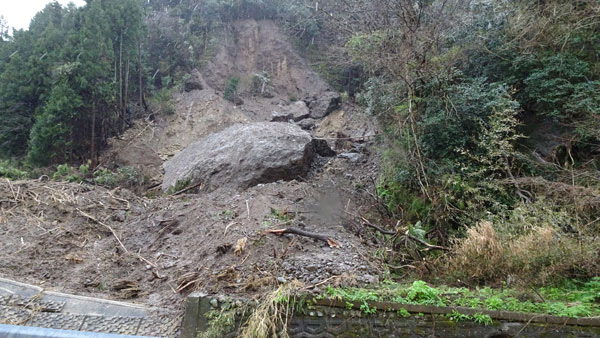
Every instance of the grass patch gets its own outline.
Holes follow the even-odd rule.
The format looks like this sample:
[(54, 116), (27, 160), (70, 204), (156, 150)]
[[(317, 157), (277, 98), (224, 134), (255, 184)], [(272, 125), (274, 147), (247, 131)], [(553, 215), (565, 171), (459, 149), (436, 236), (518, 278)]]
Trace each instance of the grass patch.
[[(556, 227), (554, 224), (574, 224), (557, 213), (552, 214), (550, 210), (542, 216), (541, 210), (535, 210), (533, 220), (528, 221), (531, 212), (520, 213), (504, 223), (483, 221), (468, 229), (465, 238), (456, 241), (453, 256), (442, 264), (440, 271), (456, 279), (467, 280), (475, 284), (483, 284), (502, 281), (509, 275), (519, 283), (525, 285), (545, 285), (554, 283), (559, 275), (568, 278), (586, 279), (597, 276), (600, 271), (600, 260), (598, 256), (600, 243), (590, 229), (577, 229), (580, 236)], [(516, 216), (521, 216), (520, 222)]]
[(236, 320), (245, 313), (245, 309), (230, 308), (230, 309), (213, 310), (208, 312), (205, 316), (209, 319), (207, 330), (198, 334), (196, 338), (217, 338), (224, 337), (225, 335), (234, 331), (236, 327), (237, 322)]
[[(485, 310), (499, 310), (552, 315), (564, 317), (591, 317), (600, 316), (600, 277), (596, 277), (587, 282), (568, 281), (558, 286), (542, 288), (538, 290), (529, 292), (515, 289), (492, 289), (488, 287), (480, 289), (471, 290), (464, 288), (456, 288), (444, 286), (432, 287), (421, 281), (416, 281), (408, 285), (387, 281), (372, 289), (358, 288), (339, 288), (329, 287), (319, 298), (332, 299), (344, 301), (348, 304), (362, 304), (360, 309), (367, 313), (372, 313), (372, 309), (367, 306), (363, 308), (368, 301), (387, 302), (393, 302), (403, 304), (446, 306), (457, 306)], [(471, 320), (486, 325), (490, 322), (484, 314), (464, 317), (450, 316), (451, 320)]]
[(290, 220), (293, 219), (293, 214), (288, 213), (287, 210), (287, 209), (282, 210), (278, 210), (273, 208), (271, 208), (271, 217), (281, 222), (285, 222)]

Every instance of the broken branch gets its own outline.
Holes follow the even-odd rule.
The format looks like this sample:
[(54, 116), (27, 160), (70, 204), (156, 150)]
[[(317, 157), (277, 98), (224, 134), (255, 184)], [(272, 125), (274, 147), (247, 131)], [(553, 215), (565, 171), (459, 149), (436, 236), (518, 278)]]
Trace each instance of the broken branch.
[(79, 209), (76, 209), (81, 215), (90, 220), (94, 222), (103, 226), (109, 230), (115, 238), (121, 247), (125, 252), (126, 253), (130, 253), (121, 241), (116, 233), (112, 227), (100, 221), (94, 217), (84, 212)]
[(186, 192), (199, 187), (202, 188), (203, 184), (201, 181), (200, 183), (193, 185), (189, 187), (183, 189), (174, 193), (173, 192), (173, 196), (177, 196), (182, 194)]
[(326, 242), (331, 247), (339, 247), (339, 243), (329, 237), (322, 235), (304, 231), (296, 228), (286, 228), (284, 229), (277, 229), (269, 230), (266, 232), (278, 235), (289, 234), (293, 234), (297, 235), (311, 238)]
[(433, 245), (410, 234), (408, 229), (404, 234), (404, 236), (426, 247), (426, 251), (434, 250), (449, 251), (452, 249), (446, 247), (435, 245)]
[(386, 230), (372, 223), (365, 218), (361, 216), (356, 215), (346, 211), (346, 213), (362, 221), (362, 225), (365, 225), (374, 229), (380, 232), (385, 235), (395, 235), (397, 231), (394, 231)]
[[(433, 245), (410, 234), (408, 229), (403, 235), (407, 238), (420, 244), (426, 247), (426, 251), (434, 250), (449, 251), (452, 249), (443, 246)], [(392, 231), (386, 230), (372, 223), (365, 218), (361, 216), (355, 215), (351, 213), (347, 212), (350, 215), (360, 219), (362, 222), (362, 224), (372, 228), (386, 235), (394, 235), (398, 233), (396, 231)]]

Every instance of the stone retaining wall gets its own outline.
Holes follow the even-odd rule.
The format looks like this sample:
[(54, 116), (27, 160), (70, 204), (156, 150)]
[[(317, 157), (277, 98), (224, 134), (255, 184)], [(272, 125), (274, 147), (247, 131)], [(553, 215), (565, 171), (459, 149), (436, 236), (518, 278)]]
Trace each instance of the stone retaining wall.
[[(375, 302), (369, 303), (369, 307), (378, 309), (376, 314), (366, 315), (355, 306), (349, 310), (344, 302), (325, 300), (313, 300), (313, 305), (306, 313), (294, 315), (288, 326), (288, 333), (294, 338), (331, 337), (398, 337), (489, 338), (534, 337), (555, 338), (569, 337), (593, 338), (600, 337), (600, 318), (570, 318), (500, 311), (489, 311), (455, 307), (441, 307)], [(225, 304), (216, 298), (203, 295), (193, 295), (188, 298), (182, 338), (194, 338), (209, 327), (206, 313)], [(472, 321), (464, 321), (456, 322), (448, 319), (447, 315), (455, 311), (464, 315), (488, 314), (494, 320), (491, 325), (478, 324)], [(410, 315), (404, 318), (402, 309), (406, 310)], [(235, 331), (226, 336), (235, 337)]]

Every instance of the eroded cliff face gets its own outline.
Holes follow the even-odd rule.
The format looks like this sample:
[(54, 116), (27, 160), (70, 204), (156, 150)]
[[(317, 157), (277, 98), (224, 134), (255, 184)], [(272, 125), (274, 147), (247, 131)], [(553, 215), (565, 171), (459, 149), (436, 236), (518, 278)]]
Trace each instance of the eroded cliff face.
[[(320, 77), (294, 49), (289, 39), (277, 24), (271, 21), (244, 20), (233, 23), (231, 27), (220, 34), (214, 47), (215, 55), (203, 68), (193, 70), (189, 77), (190, 85), (173, 94), (175, 112), (171, 115), (159, 115), (154, 122), (139, 121), (119, 139), (111, 139), (111, 147), (104, 157), (104, 163), (120, 166), (136, 166), (150, 177), (159, 182), (162, 163), (201, 138), (223, 130), (235, 124), (271, 121), (284, 121), (289, 113), (293, 114), (292, 120), (304, 129), (320, 136), (328, 134), (335, 137), (339, 131), (346, 135), (356, 130), (362, 136), (373, 133), (374, 127), (366, 118), (357, 123), (348, 121), (355, 119), (351, 114), (337, 114), (334, 123), (323, 123), (328, 127), (320, 128), (321, 122), (332, 113), (340, 110), (353, 111), (353, 106), (342, 107), (340, 96)], [(239, 78), (235, 103), (224, 99), (224, 91), (230, 78)], [(137, 164), (142, 156), (145, 160), (143, 167)], [(257, 74), (265, 81), (257, 80)]]

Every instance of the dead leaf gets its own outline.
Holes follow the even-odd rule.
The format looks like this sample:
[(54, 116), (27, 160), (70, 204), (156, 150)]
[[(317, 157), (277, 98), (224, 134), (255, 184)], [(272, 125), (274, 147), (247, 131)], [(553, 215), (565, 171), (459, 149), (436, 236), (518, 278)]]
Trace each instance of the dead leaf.
[(339, 243), (334, 240), (330, 238), (329, 239), (328, 237), (327, 242), (330, 247), (339, 247)]
[(247, 241), (247, 237), (245, 237), (240, 239), (239, 239), (236, 244), (234, 249), (234, 253), (239, 256), (242, 254), (245, 249), (245, 248)]
[(76, 254), (72, 253), (70, 253), (65, 256), (65, 259), (72, 262), (76, 264), (82, 263), (83, 261), (83, 259)]

